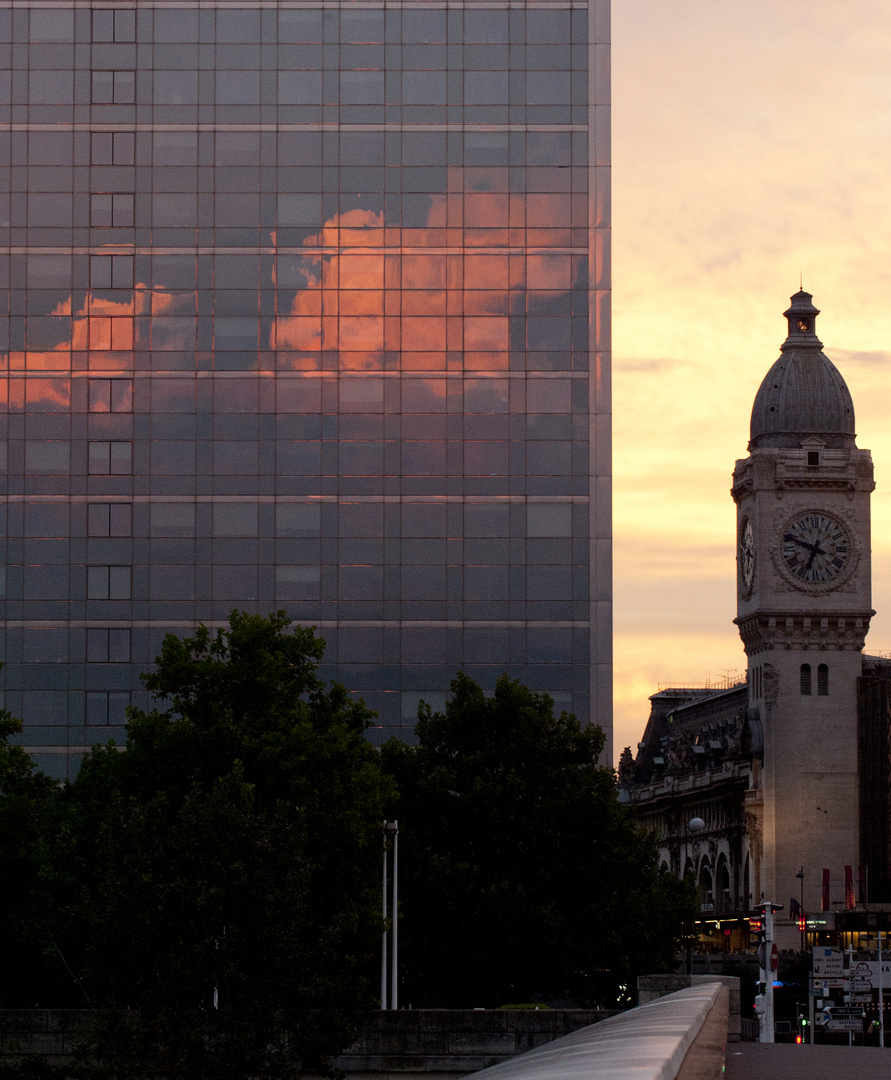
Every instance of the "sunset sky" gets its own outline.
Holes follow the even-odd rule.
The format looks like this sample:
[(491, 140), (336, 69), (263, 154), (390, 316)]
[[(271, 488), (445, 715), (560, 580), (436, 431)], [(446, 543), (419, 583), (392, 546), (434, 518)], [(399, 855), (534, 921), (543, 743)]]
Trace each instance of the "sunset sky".
[(800, 276), (821, 312), (816, 331), (849, 385), (856, 409), (858, 446), (872, 450), (876, 473), (872, 529), (874, 618), (867, 651), (891, 652), (891, 100), (891, 14), (880, 0), (818, 5), (811, 0), (684, 0), (615, 0), (613, 15), (613, 200), (615, 539), (615, 752), (640, 740), (657, 684), (696, 684), (745, 670), (745, 658), (735, 626), (735, 508), (728, 491), (735, 459), (745, 456), (752, 401), (762, 378), (776, 358), (787, 329), (782, 315)]

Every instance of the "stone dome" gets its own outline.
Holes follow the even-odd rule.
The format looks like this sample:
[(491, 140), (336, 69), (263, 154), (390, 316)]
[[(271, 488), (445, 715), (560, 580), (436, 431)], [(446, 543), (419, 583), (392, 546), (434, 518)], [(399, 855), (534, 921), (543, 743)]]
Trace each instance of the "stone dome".
[(820, 311), (812, 304), (812, 295), (802, 290), (792, 296), (790, 307), (784, 314), (788, 321), (789, 332), (779, 358), (766, 375), (757, 393), (752, 410), (749, 450), (759, 447), (799, 448), (806, 437), (818, 437), (830, 448), (853, 446), (855, 437), (853, 402), (844, 380), (838, 370), (822, 351), (822, 344), (815, 332), (815, 320)]

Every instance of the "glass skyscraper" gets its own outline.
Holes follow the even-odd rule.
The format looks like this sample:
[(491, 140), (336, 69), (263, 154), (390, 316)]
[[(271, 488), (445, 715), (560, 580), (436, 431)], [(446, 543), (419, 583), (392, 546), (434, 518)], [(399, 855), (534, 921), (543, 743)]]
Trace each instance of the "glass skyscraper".
[(610, 730), (609, 134), (609, 0), (448, 0), (109, 2), (0, 0), (0, 350), (4, 371), (5, 563), (2, 685), (7, 706), (25, 721), (24, 742), (56, 776), (72, 772), (86, 747), (120, 734), (127, 702), (145, 702), (140, 680), (166, 632), (224, 623), (230, 609), (287, 610), (293, 620), (317, 625), (328, 646), (322, 673), (361, 695), (381, 716), (375, 738), (411, 734), (420, 697), (440, 706), (459, 667), (490, 688), (503, 670)]

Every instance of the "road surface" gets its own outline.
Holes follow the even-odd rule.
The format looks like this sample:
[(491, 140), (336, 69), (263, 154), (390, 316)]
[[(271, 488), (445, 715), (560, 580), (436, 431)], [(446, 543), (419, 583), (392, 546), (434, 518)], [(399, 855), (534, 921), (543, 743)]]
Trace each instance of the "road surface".
[(857, 1080), (891, 1080), (891, 1048), (747, 1043), (727, 1044), (725, 1080), (833, 1080), (853, 1077)]

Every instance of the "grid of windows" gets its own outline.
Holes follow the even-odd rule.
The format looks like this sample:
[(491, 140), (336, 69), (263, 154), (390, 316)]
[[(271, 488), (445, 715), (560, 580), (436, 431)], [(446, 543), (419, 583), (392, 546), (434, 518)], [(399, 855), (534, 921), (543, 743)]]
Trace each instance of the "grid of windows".
[(0, 9), (0, 316), (6, 499), (5, 683), (7, 704), (45, 734), (40, 746), (54, 769), (90, 726), (122, 723), (122, 701), (143, 701), (138, 678), (166, 632), (224, 620), (234, 606), (265, 612), (284, 606), (294, 619), (316, 623), (329, 644), (322, 675), (337, 678), (379, 710), (382, 735), (411, 730), (419, 696), (438, 702), (459, 666), (490, 687), (502, 670), (554, 695), (569, 709), (609, 726), (609, 257), (608, 0), (363, 6), (334, 1), (289, 9), (267, 0), (248, 5), (100, 8), (34, 4)]

